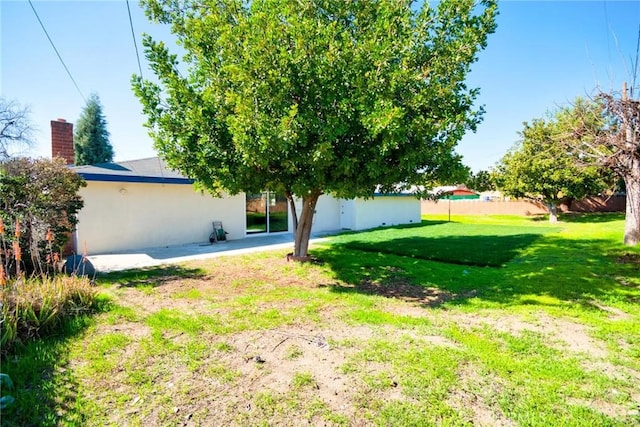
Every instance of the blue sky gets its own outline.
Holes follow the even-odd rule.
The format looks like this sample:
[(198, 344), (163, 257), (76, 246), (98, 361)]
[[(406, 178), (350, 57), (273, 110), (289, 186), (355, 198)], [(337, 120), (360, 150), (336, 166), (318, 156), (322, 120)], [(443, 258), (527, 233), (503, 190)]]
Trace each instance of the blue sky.
[[(466, 164), (475, 171), (493, 166), (517, 140), (524, 121), (543, 116), (546, 111), (569, 102), (577, 96), (593, 95), (597, 88), (619, 91), (623, 81), (632, 82), (632, 61), (635, 57), (640, 22), (640, 1), (595, 1), (501, 1), (497, 32), (489, 37), (488, 46), (474, 65), (468, 81), (470, 87), (480, 87), (481, 93), (476, 104), (485, 106), (486, 113), (477, 133), (466, 135), (457, 147)], [(146, 131), (140, 104), (131, 91), (130, 77), (138, 68), (125, 0), (95, 1), (32, 1), (59, 52), (85, 97), (95, 91), (102, 102), (117, 160), (128, 160), (156, 155)], [(62, 118), (75, 123), (85, 102), (62, 66), (26, 0), (0, 0), (0, 94), (31, 108), (31, 121), (37, 129), (35, 134), (36, 144), (26, 155), (48, 157), (50, 153), (50, 120)], [(133, 24), (140, 50), (141, 33), (145, 32), (164, 40), (171, 40), (168, 30), (148, 22), (135, 0), (130, 0)], [(150, 76), (141, 50), (143, 74)]]

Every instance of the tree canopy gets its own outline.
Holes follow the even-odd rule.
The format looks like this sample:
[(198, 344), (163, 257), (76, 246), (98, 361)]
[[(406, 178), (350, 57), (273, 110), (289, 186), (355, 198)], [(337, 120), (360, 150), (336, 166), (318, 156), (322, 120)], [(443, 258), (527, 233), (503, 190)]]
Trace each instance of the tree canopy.
[(471, 173), (465, 183), (468, 188), (477, 191), (477, 192), (492, 191), (496, 189), (495, 183), (494, 183), (490, 172), (486, 170), (480, 170), (475, 173)]
[(529, 123), (524, 123), (524, 129), (520, 134), (522, 138), (501, 160), (492, 173), (499, 189), (506, 195), (516, 197), (539, 198), (547, 204), (552, 222), (557, 220), (557, 206), (560, 202), (584, 197), (591, 194), (596, 194), (608, 187), (600, 169), (594, 166), (586, 167), (579, 165), (570, 151), (557, 142), (556, 138), (562, 131), (561, 124), (556, 115), (546, 119), (536, 119)]
[(75, 162), (76, 165), (87, 165), (111, 162), (114, 155), (113, 148), (109, 140), (109, 133), (107, 129), (107, 122), (103, 113), (101, 104), (97, 94), (92, 94), (87, 101), (75, 126), (74, 144)]
[[(214, 193), (271, 190), (285, 193), (292, 208), (296, 235), (294, 256), (305, 257), (315, 204), (321, 193), (343, 198), (372, 197), (374, 190), (391, 191), (414, 184), (427, 185), (456, 180), (463, 168), (454, 147), (466, 131), (476, 129), (483, 111), (472, 106), (479, 90), (468, 88), (464, 80), (479, 51), (486, 46), (487, 36), (494, 31), (497, 8), (494, 0), (443, 0), (434, 8), (426, 1), (418, 11), (410, 1), (384, 0), (322, 0), (307, 2), (288, 0), (142, 0), (147, 16), (154, 21), (169, 24), (185, 54), (180, 59), (163, 42), (144, 37), (145, 52), (158, 83), (134, 75), (132, 87), (141, 101), (155, 145), (170, 166), (197, 180), (198, 184)], [(293, 198), (302, 197), (302, 211), (298, 219)]]
[(558, 115), (562, 131), (556, 136), (556, 140), (572, 153), (580, 164), (598, 166), (610, 171), (623, 180), (626, 194), (626, 206), (624, 243), (631, 246), (640, 244), (640, 100), (627, 97), (626, 86), (621, 93), (601, 93), (593, 100), (577, 99), (572, 106), (563, 109)]

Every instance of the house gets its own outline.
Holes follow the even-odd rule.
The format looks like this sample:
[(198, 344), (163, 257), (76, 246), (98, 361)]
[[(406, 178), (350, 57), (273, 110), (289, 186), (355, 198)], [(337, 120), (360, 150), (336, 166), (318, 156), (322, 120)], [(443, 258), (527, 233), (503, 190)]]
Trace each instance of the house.
[[(79, 190), (85, 205), (78, 215), (78, 223), (74, 238), (75, 250), (89, 254), (100, 254), (136, 250), (145, 248), (207, 242), (212, 230), (212, 221), (222, 221), (228, 239), (238, 239), (270, 233), (293, 233), (292, 216), (285, 195), (267, 191), (256, 194), (225, 195), (219, 198), (195, 189), (191, 180), (168, 168), (159, 157), (87, 166), (69, 166), (87, 181), (87, 186)], [(329, 232), (343, 229), (356, 230), (400, 224), (419, 223), (421, 219), (420, 200), (411, 194), (377, 195), (372, 199), (337, 199), (327, 195), (321, 196), (317, 204), (312, 229), (312, 233)], [(63, 120), (51, 121), (52, 137), (52, 155), (64, 157), (69, 165), (73, 162), (73, 125)], [(301, 201), (296, 208), (301, 209)]]
[(452, 186), (447, 186), (437, 187), (429, 192), (433, 194), (438, 196), (437, 197), (441, 199), (458, 200), (480, 199), (480, 194), (468, 188), (463, 184), (460, 185)]

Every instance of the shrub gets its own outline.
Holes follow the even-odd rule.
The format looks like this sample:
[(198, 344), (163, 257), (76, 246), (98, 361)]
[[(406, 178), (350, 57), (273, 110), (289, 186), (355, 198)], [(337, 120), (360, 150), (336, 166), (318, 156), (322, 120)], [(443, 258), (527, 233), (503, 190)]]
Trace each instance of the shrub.
[(4, 286), (0, 290), (1, 315), (0, 322), (0, 347), (3, 354), (9, 352), (17, 343), (24, 343), (32, 339), (41, 337), (54, 331), (66, 318), (88, 312), (94, 308), (97, 292), (87, 277), (57, 275), (53, 277), (44, 276), (27, 279), (20, 277), (14, 279), (8, 278)]
[[(29, 275), (50, 273), (53, 254), (59, 253), (68, 240), (77, 222), (76, 215), (83, 206), (83, 200), (78, 194), (80, 187), (87, 185), (82, 178), (68, 168), (61, 159), (43, 159), (14, 158), (0, 162), (0, 223), (2, 228), (0, 239), (4, 238), (3, 245), (0, 260), (4, 265), (7, 275), (19, 276), (18, 271), (22, 271)], [(20, 260), (15, 258), (16, 248), (20, 249)], [(12, 250), (11, 256), (7, 256), (6, 248)], [(47, 265), (47, 255), (50, 261)]]

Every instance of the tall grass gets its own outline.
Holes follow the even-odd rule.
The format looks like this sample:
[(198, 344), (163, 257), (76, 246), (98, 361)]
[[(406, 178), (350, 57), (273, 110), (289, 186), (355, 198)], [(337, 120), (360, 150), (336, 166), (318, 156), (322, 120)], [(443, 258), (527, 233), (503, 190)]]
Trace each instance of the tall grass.
[(67, 318), (89, 311), (94, 307), (97, 291), (86, 277), (56, 275), (52, 277), (43, 276), (27, 279), (23, 276), (16, 278), (9, 278), (0, 290), (1, 314), (0, 323), (1, 327), (0, 346), (2, 354), (9, 352), (17, 345), (52, 332)]

